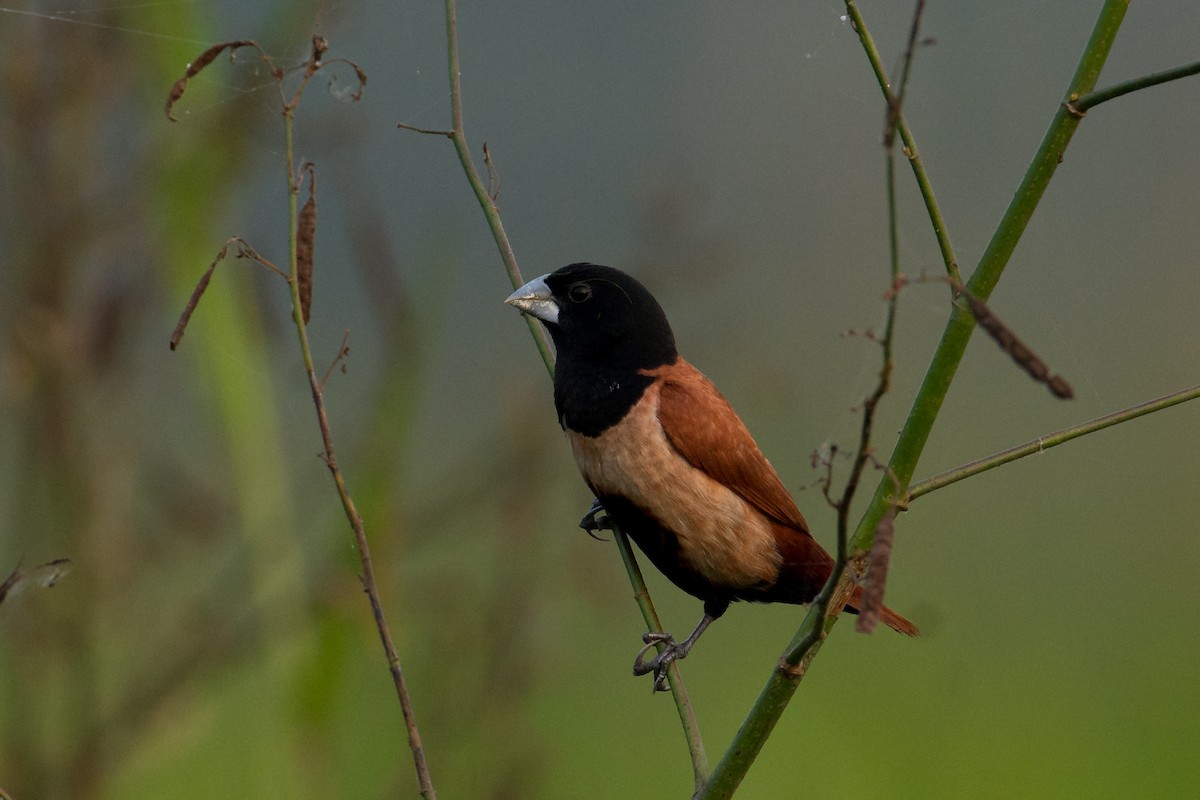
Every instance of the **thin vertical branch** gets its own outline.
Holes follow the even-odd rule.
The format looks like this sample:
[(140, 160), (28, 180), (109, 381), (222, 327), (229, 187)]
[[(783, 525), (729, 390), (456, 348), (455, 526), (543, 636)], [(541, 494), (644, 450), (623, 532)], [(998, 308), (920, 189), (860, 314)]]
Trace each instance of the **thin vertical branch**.
[(284, 133), (288, 228), (289, 270), (285, 273), (259, 256), (239, 239), (231, 239), (222, 249), (194, 291), (171, 339), (171, 349), (177, 348), (186, 325), (218, 262), (224, 257), (230, 243), (239, 242), (239, 256), (246, 256), (284, 276), (288, 281), (297, 336), (316, 411), (324, 450), (323, 458), (332, 476), (346, 516), (353, 531), (362, 566), (361, 582), (368, 597), (402, 710), (422, 797), (426, 800), (436, 800), (411, 700), (383, 608), (363, 521), (350, 495), (336, 456), (323, 397), (322, 383), (317, 377), (307, 330), (308, 311), (311, 301), (313, 257), (312, 248), (316, 225), (315, 168), (310, 164), (304, 166), (310, 177), (310, 199), (302, 215), (298, 208), (301, 180), (294, 161), (294, 115), (309, 81), (325, 63), (345, 63), (355, 70), (359, 88), (353, 99), (359, 99), (367, 77), (358, 65), (344, 59), (323, 62), (329, 44), (322, 36), (313, 36), (310, 54), (301, 81), (290, 99), (285, 98), (283, 90), (284, 73), (256, 43), (250, 40), (239, 40), (210, 47), (189, 65), (184, 76), (171, 87), (165, 111), (169, 119), (174, 105), (183, 95), (188, 81), (208, 65), (226, 48), (232, 53), (241, 47), (253, 47), (268, 65), (280, 91)]
[[(844, 579), (848, 571), (855, 579), (861, 572), (861, 553), (851, 558), (849, 547), (849, 515), (864, 471), (873, 456), (871, 441), (876, 408), (890, 388), (893, 368), (893, 341), (900, 288), (899, 252), (895, 179), (895, 158), (891, 136), (884, 135), (886, 162), (890, 288), (884, 330), (879, 340), (881, 349), (881, 367), (875, 388), (863, 403), (859, 439), (849, 475), (840, 497), (834, 504), (837, 514), (835, 563), (830, 576), (812, 603), (808, 614), (777, 664), (771, 678), (713, 773), (702, 799), (730, 798), (736, 790), (766, 741), (799, 683), (803, 678), (853, 590), (854, 581)], [(889, 106), (887, 127), (901, 118), (899, 105)]]
[(885, 149), (889, 155), (889, 160), (893, 152), (895, 132), (902, 110), (911, 72), (912, 61), (918, 41), (918, 35), (925, 5), (925, 0), (917, 0), (916, 9), (914, 13), (906, 48), (904, 53), (899, 90), (892, 97), (888, 98), (888, 110), (883, 139)]
[[(524, 283), (513, 249), (505, 231), (493, 194), (475, 166), (465, 133), (455, 0), (445, 0), (447, 47), (447, 63), (450, 86), (452, 126), (448, 131), (425, 130), (402, 124), (398, 127), (429, 134), (446, 136), (452, 141), (468, 182), (480, 205), (492, 233), (511, 283), (514, 289)], [(687, 744), (698, 786), (706, 777), (708, 768), (698, 724), (679, 671), (676, 667), (671, 673), (670, 686)], [(633, 551), (623, 533), (616, 531), (620, 553), (640, 608), (651, 630), (661, 631), (651, 599)], [(554, 355), (545, 331), (536, 320), (527, 316), (526, 321), (550, 377), (554, 375)], [(489, 170), (494, 169), (494, 156), (488, 152)]]
[(436, 795), (406, 681), (385, 614), (373, 567), (373, 562), (363, 520), (354, 503), (337, 460), (323, 397), (322, 383), (316, 372), (304, 316), (298, 268), (298, 250), (297, 233), (299, 217), (298, 204), (300, 181), (294, 167), (293, 129), (295, 108), (299, 99), (298, 95), (283, 108), (289, 218), (289, 276), (294, 322), (316, 412), (324, 450), (323, 459), (332, 476), (346, 516), (353, 531), (362, 569), (361, 581), (369, 601), (403, 715), (421, 795), (424, 800), (436, 800)]
[(854, 0), (846, 0), (845, 5), (849, 18), (884, 96), (890, 115), (894, 114), (895, 127), (904, 145), (904, 153), (908, 159), (927, 211), (948, 275), (954, 280), (961, 281), (959, 264), (951, 242), (945, 221), (933, 190), (931, 181), (913, 136), (893, 91), (880, 54), (861, 14)]
[[(461, 82), (461, 72), (458, 48), (456, 4), (453, 0), (445, 0), (446, 13), (447, 55), (450, 84), (452, 127), (448, 134), (454, 146), (469, 183), (482, 209), (500, 254), (513, 289), (520, 287), (524, 282), (512, 247), (503, 226), (498, 207), (474, 164), (467, 141), (464, 127)], [(553, 374), (554, 355), (547, 336), (535, 318), (524, 316), (547, 369)]]
[[(826, 634), (851, 591), (852, 585), (839, 586), (851, 560), (849, 549), (849, 519), (853, 502), (866, 466), (873, 457), (872, 436), (876, 408), (891, 387), (891, 376), (894, 368), (893, 343), (902, 278), (899, 263), (898, 216), (894, 138), (891, 134), (903, 111), (899, 105), (903, 92), (890, 101), (884, 135), (886, 188), (888, 223), (890, 289), (887, 295), (887, 311), (883, 334), (879, 338), (881, 353), (881, 367), (875, 388), (863, 403), (859, 440), (849, 474), (841, 496), (837, 503), (837, 545), (834, 571), (813, 604), (818, 623), (785, 650), (781, 664), (797, 682), (802, 678), (815, 653), (808, 653)], [(903, 70), (902, 85), (905, 85), (924, 3), (919, 0), (915, 13)], [(855, 579), (861, 574), (861, 564), (856, 562), (851, 570)], [(854, 560), (861, 563), (861, 554), (856, 554)]]
[[(702, 789), (707, 779), (709, 770), (707, 758), (698, 727), (695, 723), (689, 698), (681, 679), (677, 662), (673, 661), (668, 667), (668, 676), (678, 713), (684, 722), (684, 731), (693, 767), (695, 787), (698, 792)], [(614, 537), (626, 567), (629, 579), (635, 590), (635, 599), (641, 611), (648, 630), (662, 633), (663, 627), (652, 603), (642, 574), (627, 536), (617, 525), (613, 524)]]

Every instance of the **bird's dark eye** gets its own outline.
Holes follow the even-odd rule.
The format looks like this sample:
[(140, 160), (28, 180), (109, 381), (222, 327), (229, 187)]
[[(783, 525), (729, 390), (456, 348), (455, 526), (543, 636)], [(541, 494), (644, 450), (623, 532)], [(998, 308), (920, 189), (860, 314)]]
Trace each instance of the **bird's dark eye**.
[(590, 299), (592, 295), (592, 288), (586, 283), (577, 283), (568, 288), (567, 295), (570, 300), (575, 303), (583, 303)]

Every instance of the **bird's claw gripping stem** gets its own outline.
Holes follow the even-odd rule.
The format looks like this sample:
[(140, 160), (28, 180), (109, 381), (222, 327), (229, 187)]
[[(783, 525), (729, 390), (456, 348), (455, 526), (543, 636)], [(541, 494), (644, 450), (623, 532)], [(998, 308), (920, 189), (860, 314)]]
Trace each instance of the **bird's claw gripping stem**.
[(593, 538), (599, 540), (602, 538), (596, 535), (597, 530), (612, 530), (612, 520), (599, 499), (595, 499), (588, 510), (580, 521), (579, 526)]
[[(643, 635), (644, 646), (637, 654), (633, 668), (633, 674), (637, 676), (653, 673), (655, 677), (651, 693), (668, 691), (668, 672), (670, 665), (687, 654), (686, 650), (679, 645), (669, 633), (651, 631)], [(648, 662), (644, 660), (645, 655), (659, 644), (664, 644), (664, 649)]]

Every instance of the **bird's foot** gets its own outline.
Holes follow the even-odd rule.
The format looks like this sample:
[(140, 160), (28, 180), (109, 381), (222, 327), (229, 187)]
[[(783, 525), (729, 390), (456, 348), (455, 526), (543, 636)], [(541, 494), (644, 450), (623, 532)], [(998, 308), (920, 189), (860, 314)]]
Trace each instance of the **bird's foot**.
[(599, 499), (595, 499), (587, 512), (580, 521), (579, 526), (593, 538), (599, 540), (603, 540), (595, 532), (602, 530), (612, 530), (612, 518), (607, 512)]
[[(687, 655), (687, 649), (677, 643), (669, 633), (651, 631), (643, 635), (644, 646), (637, 655), (633, 667), (633, 675), (638, 676), (653, 673), (655, 677), (651, 693), (668, 691), (668, 670), (671, 664)], [(664, 644), (662, 651), (649, 661), (644, 660), (645, 655), (659, 644)]]

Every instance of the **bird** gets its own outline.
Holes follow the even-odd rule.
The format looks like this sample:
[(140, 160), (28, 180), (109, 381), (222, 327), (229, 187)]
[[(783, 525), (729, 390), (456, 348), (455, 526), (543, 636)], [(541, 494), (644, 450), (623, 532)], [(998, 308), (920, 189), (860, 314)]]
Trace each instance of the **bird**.
[[(553, 390), (556, 413), (581, 474), (596, 499), (579, 525), (590, 533), (614, 521), (672, 584), (703, 602), (703, 618), (690, 635), (680, 643), (667, 633), (648, 631), (634, 663), (634, 675), (654, 674), (653, 692), (666, 690), (669, 664), (686, 657), (706, 629), (736, 601), (806, 604), (812, 601), (831, 575), (835, 561), (815, 539), (790, 493), (734, 409), (711, 381), (678, 353), (673, 331), (660, 304), (639, 280), (615, 268), (580, 261), (533, 279), (512, 293), (505, 302), (540, 321), (550, 335), (556, 350)], [(901, 634), (918, 635), (917, 626), (885, 606), (880, 620)], [(846, 608), (853, 613), (861, 599), (861, 588), (856, 588)], [(663, 649), (649, 661), (644, 654), (660, 644)]]

